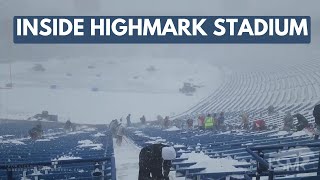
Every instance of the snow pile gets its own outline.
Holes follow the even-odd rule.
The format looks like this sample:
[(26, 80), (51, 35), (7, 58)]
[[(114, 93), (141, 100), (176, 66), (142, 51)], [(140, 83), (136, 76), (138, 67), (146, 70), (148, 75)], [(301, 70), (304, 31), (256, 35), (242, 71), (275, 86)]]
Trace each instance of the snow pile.
[(181, 145), (178, 144), (173, 146), (175, 148), (185, 148), (186, 146), (185, 145)]
[(69, 160), (82, 159), (81, 157), (78, 157), (65, 155), (63, 156), (62, 156), (57, 159), (53, 159), (53, 161)]
[(74, 135), (79, 134), (86, 133), (88, 132), (82, 131), (72, 131), (74, 132), (69, 132), (66, 134), (70, 135)]
[(97, 146), (90, 149), (94, 150), (100, 150), (104, 149), (100, 146)]
[(150, 137), (150, 139), (154, 140), (161, 139), (161, 137)]
[(78, 126), (76, 130), (80, 131), (84, 131), (89, 132), (96, 131), (96, 128), (90, 127), (86, 125), (80, 125), (82, 126)]
[(19, 139), (15, 139), (3, 140), (0, 138), (0, 144), (3, 144), (1, 143), (6, 144), (11, 144), (20, 145), (24, 145), (26, 144)]
[(93, 128), (86, 126), (80, 126), (82, 127), (78, 127), (76, 131), (70, 132), (69, 132), (66, 134), (73, 135), (79, 134), (86, 133), (92, 132), (97, 130), (94, 128)]
[(181, 149), (177, 151), (179, 153), (183, 153), (188, 152), (188, 151)]
[(249, 142), (251, 143), (242, 144), (242, 146), (250, 146), (254, 144), (254, 143)]
[(235, 134), (237, 135), (244, 135), (244, 132), (239, 132), (237, 133)]
[(175, 126), (172, 127), (168, 129), (163, 130), (165, 131), (179, 131), (180, 129)]
[(95, 131), (97, 130), (94, 128), (84, 128), (83, 130), (88, 132)]
[(12, 139), (14, 140), (8, 140), (8, 142), (16, 145), (25, 145), (25, 143), (19, 140), (18, 140)]
[(290, 134), (286, 131), (279, 131), (279, 132), (269, 135), (269, 137), (283, 136)]
[(107, 136), (105, 134), (98, 132), (99, 133), (92, 135), (95, 137), (100, 137)]
[(43, 135), (42, 139), (39, 139), (35, 141), (37, 142), (48, 142), (55, 139), (59, 138), (64, 135), (65, 135), (65, 131), (63, 130), (64, 131), (54, 132), (50, 132)]
[(45, 139), (37, 139), (36, 142), (48, 142), (52, 140), (49, 138)]
[(139, 134), (143, 134), (142, 131), (134, 131), (134, 134), (139, 135)]
[(143, 133), (141, 132), (143, 131), (135, 131), (134, 134), (138, 136), (142, 137), (151, 138)]
[(166, 139), (162, 139), (161, 137), (154, 137), (150, 139), (153, 139), (153, 141), (148, 141), (144, 143), (148, 144), (154, 144), (165, 143), (166, 141)]
[[(39, 119), (31, 117), (32, 118), (28, 118), (27, 121), (37, 121), (38, 123), (38, 121), (51, 123), (55, 123), (56, 122), (45, 119)], [(26, 119), (24, 118), (26, 117), (22, 118), (22, 119)], [(30, 116), (32, 116), (31, 114)], [(18, 116), (17, 115), (17, 117), (18, 117)]]
[(219, 158), (217, 159), (211, 158), (202, 152), (198, 153), (192, 152), (187, 154), (182, 154), (181, 158), (187, 158), (189, 159), (184, 162), (196, 162), (198, 163), (190, 167), (193, 168), (206, 168), (205, 172), (209, 173), (214, 172), (230, 172), (245, 171), (248, 169), (239, 168), (235, 168), (234, 165), (239, 165), (248, 164), (245, 162), (240, 162), (231, 158)]
[(32, 173), (29, 175), (36, 176), (43, 175), (40, 171), (36, 171)]
[(52, 168), (48, 166), (44, 166), (40, 169), (44, 171), (45, 170), (51, 170)]
[(103, 148), (102, 149), (103, 144), (100, 143), (96, 144), (91, 141), (91, 140), (82, 140), (77, 142), (79, 143), (77, 144), (80, 144), (76, 147), (83, 148), (90, 148), (94, 150), (102, 150)]
[(13, 137), (15, 136), (13, 135), (3, 135), (2, 137), (6, 138)]
[(225, 132), (221, 132), (218, 134), (231, 134), (231, 131), (226, 131)]
[(292, 134), (290, 137), (296, 137), (308, 135), (308, 133), (304, 130), (300, 131), (298, 131)]

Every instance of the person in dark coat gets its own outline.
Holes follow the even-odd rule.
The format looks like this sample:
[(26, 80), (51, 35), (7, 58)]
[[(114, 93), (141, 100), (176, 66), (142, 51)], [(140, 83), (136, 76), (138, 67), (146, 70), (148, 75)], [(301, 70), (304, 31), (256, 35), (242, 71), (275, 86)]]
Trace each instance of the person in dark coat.
[(163, 119), (164, 123), (164, 128), (167, 128), (165, 129), (169, 128), (170, 123), (169, 116), (166, 116), (164, 120)]
[(313, 115), (315, 119), (316, 128), (315, 133), (315, 139), (319, 139), (320, 131), (320, 104), (319, 104), (315, 106), (313, 111)]
[(67, 131), (73, 131), (74, 129), (74, 125), (70, 122), (72, 121), (68, 120), (67, 121), (65, 124), (64, 129)]
[(218, 123), (218, 127), (219, 129), (223, 129), (224, 125), (225, 117), (224, 116), (224, 112), (221, 112), (217, 119)]
[(144, 115), (140, 118), (141, 124), (145, 124), (146, 123), (146, 119)]
[(127, 118), (126, 116), (127, 123), (127, 127), (130, 127), (131, 125), (131, 114), (128, 114)]
[(41, 138), (43, 134), (43, 131), (41, 123), (39, 122), (34, 128), (30, 129), (28, 133), (29, 133), (29, 135), (32, 140), (36, 140)]
[(298, 122), (295, 126), (296, 126), (296, 130), (299, 131), (300, 131), (309, 126), (309, 122), (308, 121), (303, 115), (298, 113), (299, 114), (295, 114), (293, 117), (297, 118)]
[(288, 131), (294, 128), (294, 121), (293, 117), (290, 112), (287, 112), (286, 115), (283, 120), (284, 124), (284, 126), (283, 130)]
[(176, 152), (174, 148), (172, 147), (161, 144), (153, 144), (145, 147), (141, 149), (139, 156), (139, 175), (138, 180), (169, 180), (169, 175), (172, 162), (170, 162), (176, 158)]
[(315, 122), (317, 126), (320, 126), (320, 104), (319, 104), (315, 106), (313, 111), (313, 115), (315, 119)]

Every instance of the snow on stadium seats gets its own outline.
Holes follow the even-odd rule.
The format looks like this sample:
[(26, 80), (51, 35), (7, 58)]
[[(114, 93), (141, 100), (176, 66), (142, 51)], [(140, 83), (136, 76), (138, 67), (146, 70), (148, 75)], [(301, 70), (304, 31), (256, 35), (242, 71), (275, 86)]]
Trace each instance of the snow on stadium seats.
[(34, 126), (35, 122), (29, 121), (1, 120), (0, 127), (0, 179), (6, 179), (9, 177), (16, 179), (91, 179), (98, 171), (104, 179), (115, 179), (115, 164), (113, 154), (113, 143), (110, 132), (106, 131), (107, 128), (103, 126), (87, 126), (79, 125), (76, 131), (72, 132), (65, 132), (63, 129), (64, 124), (53, 122), (43, 122), (44, 134), (42, 138), (37, 140), (31, 140), (28, 136), (28, 130)]
[(279, 113), (285, 113), (286, 111), (299, 112), (310, 112), (310, 108), (306, 106), (313, 106), (320, 101), (320, 88), (319, 84), (320, 74), (319, 70), (320, 66), (316, 60), (314, 61), (307, 61), (302, 64), (296, 65), (271, 67), (270, 69), (266, 69), (263, 67), (252, 72), (235, 72), (232, 74), (226, 76), (226, 81), (212, 94), (181, 115), (186, 114), (199, 114), (211, 112), (221, 112), (219, 111), (229, 112), (252, 111), (258, 108), (262, 109), (255, 113), (259, 113), (264, 109), (271, 105), (273, 105)]
[[(241, 113), (247, 112), (251, 123), (257, 119), (261, 119), (265, 120), (268, 126), (275, 128), (260, 132), (235, 131), (217, 132), (212, 132), (197, 130), (188, 130), (165, 131), (155, 127), (149, 127), (138, 129), (130, 129), (128, 136), (137, 146), (142, 147), (150, 143), (164, 143), (175, 146), (178, 156), (173, 165), (173, 169), (178, 177), (184, 177), (187, 179), (222, 179), (227, 177), (231, 179), (249, 179), (255, 176), (258, 162), (247, 150), (257, 146), (265, 147), (274, 146), (284, 147), (276, 150), (272, 149), (264, 150), (264, 157), (267, 162), (282, 174), (277, 174), (275, 179), (297, 179), (301, 176), (305, 176), (310, 179), (320, 179), (316, 172), (318, 167), (320, 147), (300, 147), (296, 145), (320, 144), (320, 140), (314, 140), (308, 131), (291, 132), (281, 131), (283, 124), (283, 119), (286, 112), (297, 113), (302, 113), (312, 124), (314, 121), (312, 114), (314, 105), (320, 103), (320, 64), (315, 60), (313, 61), (308, 61), (298, 65), (276, 66), (267, 69), (263, 67), (252, 72), (236, 72), (226, 75), (225, 80), (216, 91), (185, 112), (172, 118), (186, 119), (190, 115), (194, 118), (201, 114), (225, 112), (225, 124), (236, 126), (241, 123)], [(298, 175), (293, 175), (292, 169), (297, 170), (312, 171), (313, 173)], [(272, 105), (277, 113), (269, 114), (267, 108)], [(295, 146), (289, 149), (285, 149), (289, 146)], [(291, 173), (285, 175), (286, 171)]]
[[(148, 144), (157, 143), (163, 143), (174, 146), (177, 152), (177, 158), (173, 163), (173, 170), (177, 177), (184, 177), (187, 179), (217, 179), (232, 176), (240, 179), (244, 179), (244, 174), (256, 174), (257, 163), (253, 157), (245, 150), (249, 147), (279, 145), (285, 145), (283, 146), (311, 143), (320, 143), (320, 141), (313, 140), (307, 133), (303, 132), (291, 133), (283, 131), (246, 132), (242, 131), (228, 132), (220, 133), (194, 130), (194, 131), (179, 130), (169, 131), (154, 127), (148, 127), (139, 129), (131, 128), (128, 132), (128, 136), (137, 146), (142, 147)], [(312, 170), (318, 167), (319, 152), (319, 148), (298, 147), (290, 149), (284, 149), (276, 151), (266, 150), (264, 156), (271, 164), (279, 170), (287, 168), (296, 168)]]

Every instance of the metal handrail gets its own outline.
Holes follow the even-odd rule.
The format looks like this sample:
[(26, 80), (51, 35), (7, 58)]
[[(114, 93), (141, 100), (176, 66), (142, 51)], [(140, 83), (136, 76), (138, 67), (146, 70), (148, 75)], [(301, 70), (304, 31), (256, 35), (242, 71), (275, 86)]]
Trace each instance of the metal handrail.
[(261, 146), (247, 147), (246, 149), (249, 154), (256, 160), (258, 164), (263, 166), (267, 171), (265, 172), (260, 172), (257, 165), (257, 174), (251, 175), (247, 174), (250, 176), (256, 176), (258, 180), (259, 178), (260, 180), (260, 176), (269, 176), (269, 180), (273, 180), (275, 175), (295, 174), (299, 173), (317, 172), (318, 177), (320, 174), (320, 155), (319, 157), (318, 168), (316, 169), (292, 171), (274, 171), (274, 167), (272, 167), (272, 164), (268, 163), (265, 159), (258, 154), (253, 151), (256, 151), (263, 154), (262, 151), (267, 150), (273, 150), (286, 149), (300, 147), (320, 147), (320, 142), (316, 142), (314, 143), (300, 143), (302, 144), (296, 143), (292, 143), (285, 145), (275, 145)]
[(313, 143), (300, 143), (302, 144), (296, 143), (292, 143), (285, 145), (272, 145), (262, 146), (258, 146), (250, 147), (250, 148), (252, 151), (265, 150), (282, 149), (287, 148), (297, 147), (301, 146), (310, 147), (320, 147), (320, 142), (317, 142)]

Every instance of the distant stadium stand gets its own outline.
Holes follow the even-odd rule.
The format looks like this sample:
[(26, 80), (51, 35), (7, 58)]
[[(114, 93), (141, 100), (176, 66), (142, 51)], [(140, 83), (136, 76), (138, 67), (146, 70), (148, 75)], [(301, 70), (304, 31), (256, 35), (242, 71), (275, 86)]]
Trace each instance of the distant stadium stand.
[[(247, 112), (250, 116), (250, 123), (257, 117), (265, 119), (268, 126), (269, 125), (281, 126), (283, 125), (282, 121), (278, 121), (283, 118), (286, 112), (299, 113), (304, 114), (310, 123), (314, 122), (311, 113), (314, 106), (320, 102), (320, 64), (318, 60), (312, 60), (297, 64), (293, 64), (282, 66), (279, 65), (266, 68), (267, 67), (258, 67), (250, 72), (235, 72), (225, 77), (226, 80), (220, 86), (217, 90), (194, 106), (186, 111), (172, 118), (182, 118), (191, 115), (195, 117), (199, 114), (226, 112), (226, 122), (230, 124), (239, 124), (239, 117), (242, 112)], [(267, 108), (271, 106), (274, 106), (275, 115), (268, 114)]]

